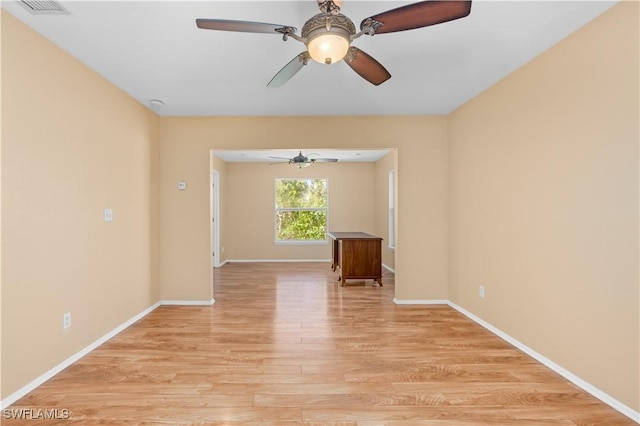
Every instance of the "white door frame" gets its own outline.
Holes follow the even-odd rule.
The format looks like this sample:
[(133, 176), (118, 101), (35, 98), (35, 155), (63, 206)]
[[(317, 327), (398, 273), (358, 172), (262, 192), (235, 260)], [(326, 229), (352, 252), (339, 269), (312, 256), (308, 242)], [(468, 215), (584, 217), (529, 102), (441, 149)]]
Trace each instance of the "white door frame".
[(220, 206), (219, 179), (219, 172), (216, 170), (212, 170), (212, 182), (211, 199), (212, 209), (211, 235), (212, 267), (220, 267)]

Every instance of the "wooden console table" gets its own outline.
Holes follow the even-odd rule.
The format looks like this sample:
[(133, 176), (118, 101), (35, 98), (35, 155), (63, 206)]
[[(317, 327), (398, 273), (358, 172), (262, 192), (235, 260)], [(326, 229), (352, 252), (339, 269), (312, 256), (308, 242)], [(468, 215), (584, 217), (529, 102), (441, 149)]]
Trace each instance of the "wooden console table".
[(346, 279), (372, 279), (378, 282), (382, 287), (382, 238), (361, 232), (328, 232), (327, 234), (332, 240), (332, 270), (339, 270), (339, 279), (344, 287)]

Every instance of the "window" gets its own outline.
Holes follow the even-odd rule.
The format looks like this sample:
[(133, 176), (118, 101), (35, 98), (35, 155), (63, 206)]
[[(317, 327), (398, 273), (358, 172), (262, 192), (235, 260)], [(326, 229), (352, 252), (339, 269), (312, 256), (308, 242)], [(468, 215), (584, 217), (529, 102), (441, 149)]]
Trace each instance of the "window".
[(277, 178), (275, 182), (275, 243), (315, 243), (319, 242), (326, 243), (326, 231), (328, 211), (328, 178), (311, 178), (287, 179)]
[(388, 202), (389, 210), (389, 226), (388, 245), (390, 249), (395, 249), (395, 171), (391, 170), (389, 173), (389, 188), (388, 192), (389, 196), (389, 204)]

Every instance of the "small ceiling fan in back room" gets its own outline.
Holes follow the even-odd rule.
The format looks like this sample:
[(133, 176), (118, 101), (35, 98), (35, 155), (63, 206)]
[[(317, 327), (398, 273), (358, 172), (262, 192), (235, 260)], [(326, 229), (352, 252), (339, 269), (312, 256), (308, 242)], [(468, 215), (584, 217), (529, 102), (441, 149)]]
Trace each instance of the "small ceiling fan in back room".
[(202, 29), (282, 35), (284, 42), (291, 38), (305, 44), (307, 49), (297, 55), (275, 75), (267, 85), (269, 87), (278, 87), (283, 85), (304, 67), (310, 59), (325, 64), (332, 64), (342, 60), (364, 79), (375, 85), (380, 85), (391, 77), (390, 73), (375, 59), (350, 43), (363, 35), (375, 35), (416, 29), (450, 21), (468, 16), (471, 10), (471, 1), (441, 1), (433, 0), (414, 3), (380, 13), (364, 19), (360, 25), (360, 31), (356, 32), (355, 26), (350, 18), (341, 13), (342, 0), (316, 0), (321, 12), (307, 20), (303, 26), (300, 35), (296, 34), (298, 28), (286, 25), (248, 21), (196, 18), (196, 26)]
[(304, 168), (309, 166), (314, 163), (319, 162), (336, 162), (339, 160), (335, 158), (309, 158), (310, 156), (314, 156), (319, 154), (313, 154), (303, 155), (300, 150), (299, 154), (291, 158), (274, 156), (269, 156), (269, 158), (281, 160), (286, 160), (273, 163), (270, 165), (285, 163), (294, 165), (299, 168)]

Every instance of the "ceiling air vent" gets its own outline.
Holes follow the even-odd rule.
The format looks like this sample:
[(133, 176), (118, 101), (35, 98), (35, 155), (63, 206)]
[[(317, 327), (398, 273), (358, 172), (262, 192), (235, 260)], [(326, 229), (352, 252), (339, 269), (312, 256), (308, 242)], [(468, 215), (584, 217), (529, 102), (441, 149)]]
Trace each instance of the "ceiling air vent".
[(21, 0), (19, 3), (30, 13), (34, 15), (69, 15), (69, 12), (61, 5), (58, 2), (50, 0)]

